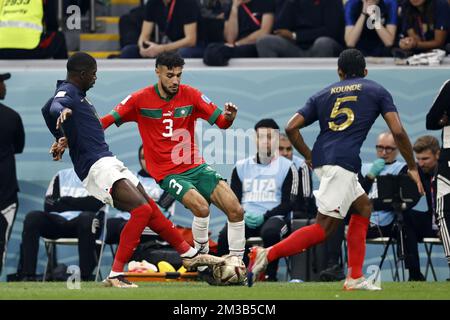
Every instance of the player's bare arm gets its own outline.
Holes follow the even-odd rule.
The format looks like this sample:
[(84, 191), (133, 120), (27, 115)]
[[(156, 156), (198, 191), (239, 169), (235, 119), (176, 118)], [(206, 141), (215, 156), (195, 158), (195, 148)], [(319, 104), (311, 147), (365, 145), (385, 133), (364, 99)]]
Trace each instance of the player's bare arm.
[(312, 157), (311, 150), (306, 144), (300, 132), (300, 129), (305, 126), (305, 120), (303, 116), (298, 113), (296, 113), (288, 122), (286, 126), (285, 131), (288, 137), (292, 144), (295, 148), (304, 158), (309, 167), (312, 167)]
[(414, 180), (417, 186), (419, 192), (423, 195), (425, 194), (423, 186), (421, 182), (416, 163), (414, 158), (412, 146), (408, 136), (400, 120), (398, 113), (394, 112), (388, 112), (383, 116), (392, 134), (401, 154), (406, 162), (408, 167), (408, 173), (410, 177)]

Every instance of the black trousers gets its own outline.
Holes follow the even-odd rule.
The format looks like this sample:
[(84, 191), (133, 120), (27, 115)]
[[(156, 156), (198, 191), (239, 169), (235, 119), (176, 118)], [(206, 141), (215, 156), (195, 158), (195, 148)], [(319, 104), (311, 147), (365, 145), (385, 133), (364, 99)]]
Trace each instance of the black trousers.
[[(277, 217), (270, 217), (263, 225), (256, 229), (249, 228), (246, 224), (245, 229), (245, 238), (247, 239), (251, 237), (261, 237), (265, 248), (269, 247), (279, 242), (288, 232), (288, 226), (283, 218)], [(220, 256), (228, 254), (229, 250), (227, 230), (227, 226), (226, 224), (219, 234), (218, 241), (218, 255)], [(278, 259), (268, 264), (266, 274), (270, 280), (277, 280)], [(244, 263), (248, 266), (248, 254), (250, 248), (246, 246), (246, 249), (244, 255)]]
[(436, 207), (436, 222), (439, 228), (439, 234), (442, 241), (446, 258), (450, 267), (450, 230), (449, 232), (450, 224), (450, 176), (449, 159), (445, 159), (441, 158), (438, 167), (437, 184)]
[[(120, 236), (123, 229), (128, 221), (128, 220), (118, 217), (116, 218), (111, 218), (107, 220), (107, 231), (105, 239), (105, 243), (108, 244), (119, 244), (120, 240)], [(140, 242), (143, 243), (149, 241), (154, 240), (165, 241), (158, 236), (160, 235), (141, 235)]]
[(0, 273), (1, 275), (3, 265), (6, 258), (6, 253), (8, 242), (10, 238), (12, 230), (13, 225), (15, 220), (18, 209), (18, 203), (16, 199), (15, 202), (8, 204), (4, 208), (0, 208)]
[(26, 215), (23, 226), (21, 250), (21, 263), (19, 263), (18, 273), (29, 278), (35, 276), (40, 237), (52, 239), (65, 238), (78, 238), (79, 263), (82, 280), (89, 280), (96, 265), (96, 246), (95, 242), (96, 238), (95, 229), (92, 224), (96, 214), (95, 212), (83, 212), (77, 217), (71, 220), (67, 220), (59, 215), (41, 211), (32, 211)]
[(425, 237), (437, 237), (437, 231), (432, 229), (432, 218), (430, 214), (425, 212), (420, 212), (413, 210), (408, 210), (403, 213), (403, 221), (404, 219), (403, 231), (405, 251), (405, 264), (410, 273), (410, 277), (417, 277), (421, 274), (420, 269), (420, 264), (418, 248), (418, 243)]
[(128, 220), (121, 218), (109, 218), (107, 221), (106, 233), (105, 242), (107, 244), (118, 244), (120, 240), (120, 235)]

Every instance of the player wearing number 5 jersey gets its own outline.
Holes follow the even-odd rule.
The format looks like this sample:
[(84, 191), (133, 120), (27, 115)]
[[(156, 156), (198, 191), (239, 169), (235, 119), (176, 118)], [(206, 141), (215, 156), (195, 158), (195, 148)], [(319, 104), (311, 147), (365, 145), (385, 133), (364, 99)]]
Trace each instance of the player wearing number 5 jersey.
[(119, 125), (124, 122), (134, 121), (138, 123), (139, 131), (143, 141), (145, 157), (150, 174), (161, 186), (165, 190), (171, 194), (194, 214), (192, 226), (195, 247), (205, 254), (208, 250), (209, 205), (211, 202), (227, 214), (228, 219), (230, 254), (242, 257), (245, 244), (243, 210), (232, 190), (222, 177), (209, 166), (199, 154), (198, 149), (194, 141), (194, 130), (197, 119), (202, 119), (223, 129), (228, 128), (233, 122), (237, 112), (237, 107), (230, 103), (225, 104), (225, 109), (224, 113), (202, 93), (194, 88), (180, 83), (184, 61), (176, 52), (165, 52), (158, 56), (155, 63), (158, 83), (142, 89), (128, 96), (107, 115), (101, 119), (105, 129), (113, 123)]
[[(419, 192), (423, 193), (423, 189), (414, 159), (411, 144), (400, 120), (391, 96), (382, 86), (373, 81), (364, 79), (367, 74), (365, 59), (361, 52), (355, 49), (349, 49), (342, 52), (338, 60), (338, 73), (341, 81), (331, 85), (311, 97), (303, 108), (298, 111), (288, 122), (286, 132), (293, 145), (305, 158), (306, 162), (312, 166), (320, 179), (319, 189), (315, 193), (318, 211), (315, 224), (296, 230), (289, 237), (268, 249), (254, 247), (250, 254), (248, 282), (250, 286), (266, 268), (267, 263), (285, 256), (293, 255), (323, 241), (335, 231), (350, 209), (352, 214), (347, 234), (348, 250), (348, 274), (343, 288), (347, 290), (380, 290), (380, 288), (364, 278), (362, 271), (365, 252), (365, 242), (371, 211), (370, 201), (358, 181), (357, 174), (361, 168), (360, 148), (375, 120), (381, 114), (392, 132), (397, 145), (408, 166), (408, 172), (417, 185)], [(311, 151), (302, 138), (299, 129), (312, 124), (319, 120), (320, 133)]]

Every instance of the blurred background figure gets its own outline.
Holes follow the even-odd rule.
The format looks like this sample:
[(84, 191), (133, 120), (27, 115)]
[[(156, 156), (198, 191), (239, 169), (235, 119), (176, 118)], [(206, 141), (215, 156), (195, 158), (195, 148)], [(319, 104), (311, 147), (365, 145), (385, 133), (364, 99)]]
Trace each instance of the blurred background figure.
[[(345, 11), (345, 42), (348, 48), (357, 48), (366, 56), (391, 56), (391, 49), (395, 41), (397, 29), (397, 15), (398, 7), (397, 0), (350, 0), (345, 3), (344, 9)], [(368, 24), (368, 20), (374, 12), (368, 10), (372, 6), (377, 6), (379, 9), (379, 19), (380, 23), (379, 27), (372, 24)], [(374, 26), (371, 28), (368, 26)]]
[(259, 57), (337, 57), (342, 49), (344, 30), (344, 17), (342, 0), (329, 0), (325, 1), (309, 0), (285, 0), (275, 19), (274, 35), (266, 35), (257, 41), (257, 48)]
[(95, 268), (97, 260), (96, 249), (96, 240), (100, 234), (104, 220), (104, 212), (100, 211), (104, 204), (89, 194), (77, 176), (73, 168), (60, 170), (51, 180), (45, 197), (44, 211), (36, 210), (29, 212), (24, 218), (20, 258), (17, 273), (19, 279), (25, 281), (37, 281), (36, 269), (39, 247), (39, 241), (41, 237), (50, 239), (67, 238), (78, 238), (79, 265), (82, 281), (94, 280), (92, 273)]
[(4, 1), (0, 9), (0, 21), (8, 23), (0, 26), (0, 59), (45, 59), (49, 58), (60, 59), (67, 59), (68, 55), (65, 38), (64, 34), (58, 30), (57, 9), (58, 11), (58, 1), (52, 0), (31, 0), (29, 1)]
[(179, 53), (185, 58), (191, 58), (202, 57), (203, 53), (203, 47), (199, 45), (197, 36), (198, 28), (198, 23), (200, 19), (200, 8), (197, 0), (149, 0), (145, 6), (145, 14), (140, 33), (137, 43), (128, 45), (123, 48), (121, 53), (120, 58), (154, 58), (161, 53), (167, 51), (179, 50)]
[[(292, 162), (278, 154), (279, 126), (273, 119), (262, 119), (255, 124), (257, 150), (257, 154), (237, 162), (231, 177), (231, 187), (245, 211), (244, 217), (245, 225), (245, 239), (252, 237), (261, 237), (265, 248), (277, 243), (288, 234), (290, 229), (291, 215), (298, 190), (298, 171)], [(220, 256), (228, 253), (227, 224), (219, 234), (218, 243), (218, 252)], [(277, 281), (278, 259), (269, 264), (266, 274), (267, 281)], [(244, 262), (248, 263), (247, 255), (244, 255)]]
[[(6, 249), (18, 208), (18, 196), (19, 188), (16, 173), (15, 155), (23, 152), (25, 141), (25, 135), (21, 117), (16, 111), (0, 103), (0, 275), (6, 255)], [(8, 73), (0, 74), (0, 100), (4, 100), (6, 95), (6, 88), (5, 81), (12, 76)]]
[(420, 53), (434, 49), (443, 49), (445, 45), (448, 32), (450, 25), (450, 8), (447, 0), (410, 0), (404, 2), (402, 9), (402, 34), (399, 43), (400, 48), (410, 54)]

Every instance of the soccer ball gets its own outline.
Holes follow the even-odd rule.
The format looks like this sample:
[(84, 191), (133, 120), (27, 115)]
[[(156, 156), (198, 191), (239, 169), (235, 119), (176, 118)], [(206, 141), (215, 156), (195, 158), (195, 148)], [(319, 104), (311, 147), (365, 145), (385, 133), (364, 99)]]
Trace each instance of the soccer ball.
[(213, 275), (214, 279), (219, 283), (217, 284), (226, 285), (241, 285), (245, 283), (247, 279), (247, 270), (243, 260), (236, 256), (226, 255), (228, 256), (224, 256), (226, 262), (222, 265), (218, 265), (213, 267)]

